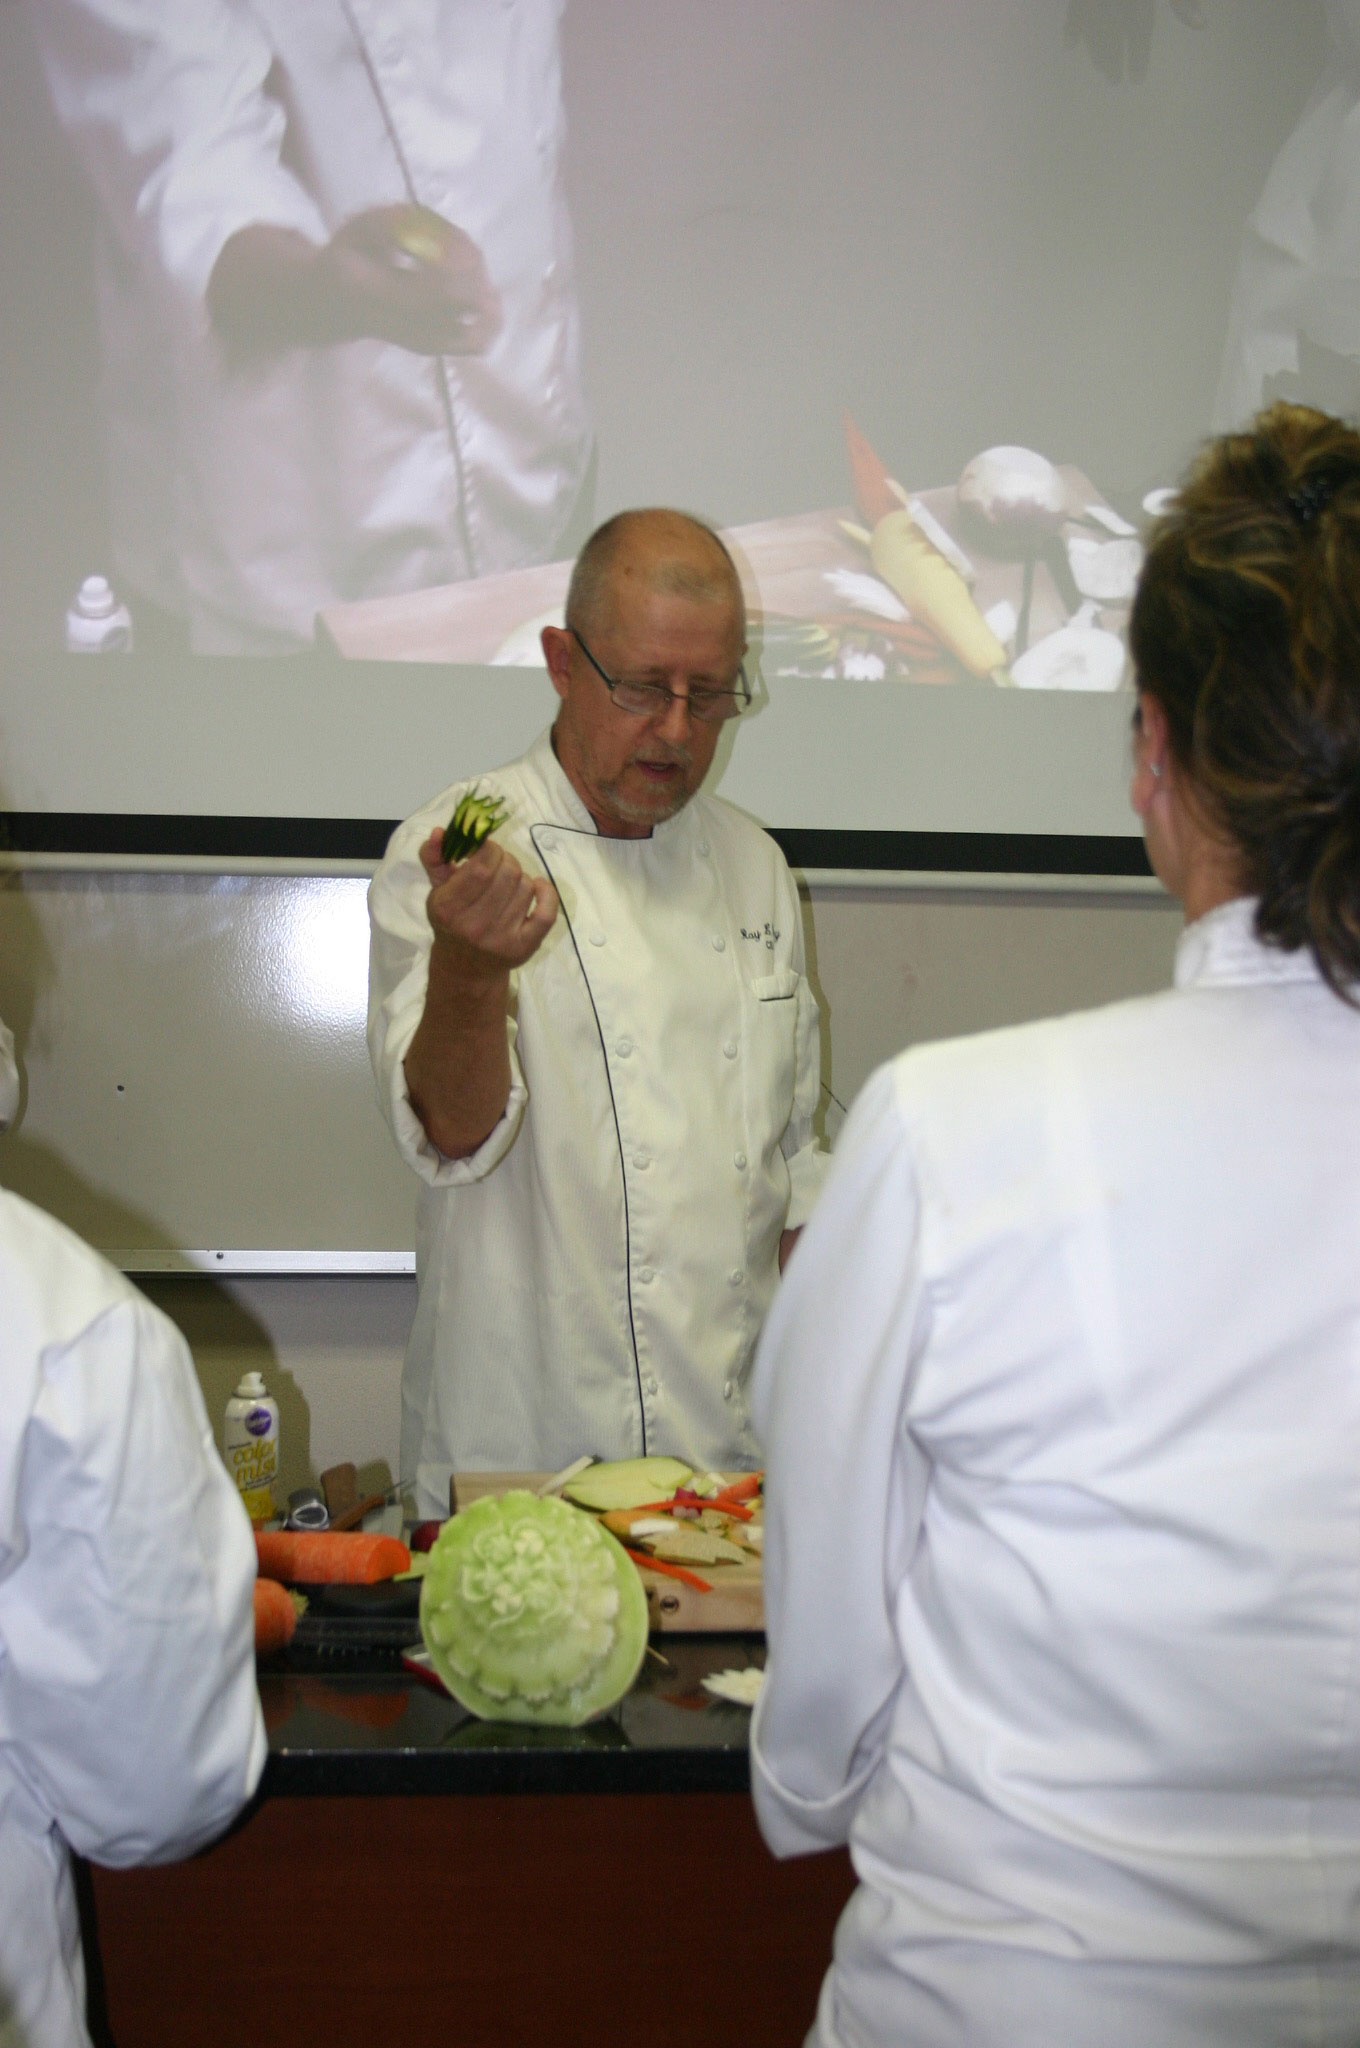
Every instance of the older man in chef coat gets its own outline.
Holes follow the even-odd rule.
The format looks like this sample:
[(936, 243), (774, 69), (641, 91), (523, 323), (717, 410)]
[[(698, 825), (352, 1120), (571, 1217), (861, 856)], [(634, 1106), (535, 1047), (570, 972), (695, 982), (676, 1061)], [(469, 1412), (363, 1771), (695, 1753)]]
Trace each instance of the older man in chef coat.
[(403, 1385), (403, 1475), (415, 1477), (423, 1511), (446, 1512), (450, 1469), (555, 1469), (582, 1452), (611, 1457), (666, 1451), (708, 1466), (752, 1466), (760, 1456), (747, 1409), (748, 1363), (784, 1257), (810, 1208), (824, 1162), (811, 1127), (819, 1090), (817, 1012), (805, 972), (797, 891), (774, 841), (733, 807), (700, 791), (724, 723), (747, 703), (743, 596), (729, 555), (710, 529), (671, 511), (620, 514), (591, 538), (575, 568), (563, 629), (544, 629), (543, 650), (560, 703), (555, 723), (522, 759), (479, 780), (508, 813), (496, 837), (452, 869), (441, 860), (440, 836), (468, 783), (446, 790), (397, 830), (371, 889), (370, 1047), (385, 1112), (404, 1156), (423, 1181), (418, 1222), (419, 1299)]

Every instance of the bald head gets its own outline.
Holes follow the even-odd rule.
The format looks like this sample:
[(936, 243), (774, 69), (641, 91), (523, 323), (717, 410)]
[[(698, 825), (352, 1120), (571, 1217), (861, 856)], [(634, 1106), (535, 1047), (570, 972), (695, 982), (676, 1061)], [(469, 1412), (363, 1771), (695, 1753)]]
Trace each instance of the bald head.
[(621, 512), (600, 526), (585, 544), (575, 564), (568, 591), (565, 614), (567, 626), (589, 637), (608, 622), (617, 594), (628, 587), (670, 593), (696, 602), (730, 605), (744, 626), (744, 599), (732, 557), (714, 530), (694, 517), (668, 508), (648, 508)]

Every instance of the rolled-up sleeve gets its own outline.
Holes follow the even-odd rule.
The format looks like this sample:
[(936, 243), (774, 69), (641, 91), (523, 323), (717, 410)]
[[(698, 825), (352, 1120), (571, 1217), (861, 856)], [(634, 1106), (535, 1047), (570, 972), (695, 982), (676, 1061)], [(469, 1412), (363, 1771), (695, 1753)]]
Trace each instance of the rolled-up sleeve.
[(215, 0), (32, 0), (28, 10), (55, 109), (98, 195), (105, 222), (130, 263), (152, 260), (159, 273), (200, 305), (223, 244), (241, 228), (258, 222), (293, 229), (320, 245), (329, 235), (314, 203), (285, 162), (286, 119), (282, 105), (267, 89), (275, 55), (248, 8)]
[(847, 1123), (824, 1191), (774, 1303), (760, 1343), (753, 1377), (753, 1413), (767, 1453), (765, 1598), (769, 1655), (766, 1685), (752, 1728), (752, 1791), (762, 1831), (777, 1856), (804, 1854), (844, 1841), (867, 1782), (877, 1767), (903, 1667), (894, 1621), (894, 1595), (919, 1527), (925, 1479), (902, 1422), (911, 1375), (928, 1327), (915, 1170), (895, 1100), (892, 1068), (883, 1070), (865, 1087)]
[(0, 1585), (0, 1740), (31, 1798), (79, 1853), (115, 1866), (185, 1857), (223, 1830), (256, 1787), (267, 1749), (255, 1683), (253, 1631), (254, 1544), (244, 1510), (216, 1451), (190, 1358), (177, 1330), (147, 1302), (128, 1298), (109, 1308), (76, 1338), (47, 1350), (26, 1440), (18, 1516), (24, 1555)]
[(515, 1009), (519, 975), (511, 975), (508, 1033), (511, 1080), (507, 1104), (499, 1122), (474, 1154), (456, 1160), (445, 1157), (429, 1138), (411, 1102), (403, 1064), (424, 1011), (432, 936), (426, 908), (430, 885), (418, 853), (437, 817), (433, 809), (399, 826), (369, 889), (370, 943), (368, 1041), (380, 1107), (405, 1162), (430, 1186), (457, 1186), (475, 1182), (489, 1175), (511, 1149), (523, 1120), (529, 1095), (518, 1056)]

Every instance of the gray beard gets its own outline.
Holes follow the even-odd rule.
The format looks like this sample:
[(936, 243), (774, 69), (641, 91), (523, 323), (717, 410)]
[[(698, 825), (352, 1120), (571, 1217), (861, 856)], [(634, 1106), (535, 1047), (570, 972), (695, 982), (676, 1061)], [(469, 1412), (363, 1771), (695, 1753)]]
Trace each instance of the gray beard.
[(673, 798), (668, 798), (657, 804), (639, 804), (620, 796), (617, 783), (600, 785), (600, 794), (607, 799), (616, 815), (630, 824), (651, 825), (666, 821), (678, 814), (691, 799), (694, 792), (687, 790)]

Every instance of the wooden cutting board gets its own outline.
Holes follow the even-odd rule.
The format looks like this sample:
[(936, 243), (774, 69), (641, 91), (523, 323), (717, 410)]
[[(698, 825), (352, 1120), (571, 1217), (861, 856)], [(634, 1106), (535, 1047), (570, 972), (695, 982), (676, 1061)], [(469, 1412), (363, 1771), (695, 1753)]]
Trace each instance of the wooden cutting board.
[[(395, 595), (332, 605), (318, 614), (318, 639), (323, 646), (348, 658), (489, 663), (511, 633), (563, 604), (572, 564), (558, 562)], [(724, 532), (741, 572), (749, 610), (802, 619), (820, 618), (844, 606), (825, 576), (828, 569), (867, 571), (867, 555), (847, 536), (842, 522), (858, 516), (845, 506), (738, 526)], [(1019, 607), (1025, 574), (1019, 562), (990, 559), (970, 547), (977, 574), (974, 597), (982, 611), (1004, 598)], [(1031, 645), (1063, 624), (1071, 611), (1042, 562), (1036, 572), (1031, 609)], [(923, 502), (951, 532), (957, 525), (957, 494), (951, 486), (919, 491)], [(1073, 466), (1062, 466), (1071, 506), (1105, 502), (1085, 475)], [(1101, 620), (1117, 628), (1123, 613)]]
[[(665, 1574), (638, 1567), (646, 1593), (652, 1632), (672, 1633), (764, 1633), (763, 1574), (760, 1558), (752, 1557), (748, 1562), (696, 1568), (696, 1575), (706, 1580), (711, 1590), (705, 1593)], [(519, 1488), (535, 1491), (552, 1475), (544, 1472), (474, 1472), (453, 1474), (450, 1484), (450, 1509), (453, 1514), (477, 1500)], [(735, 1473), (720, 1476), (737, 1478)]]

